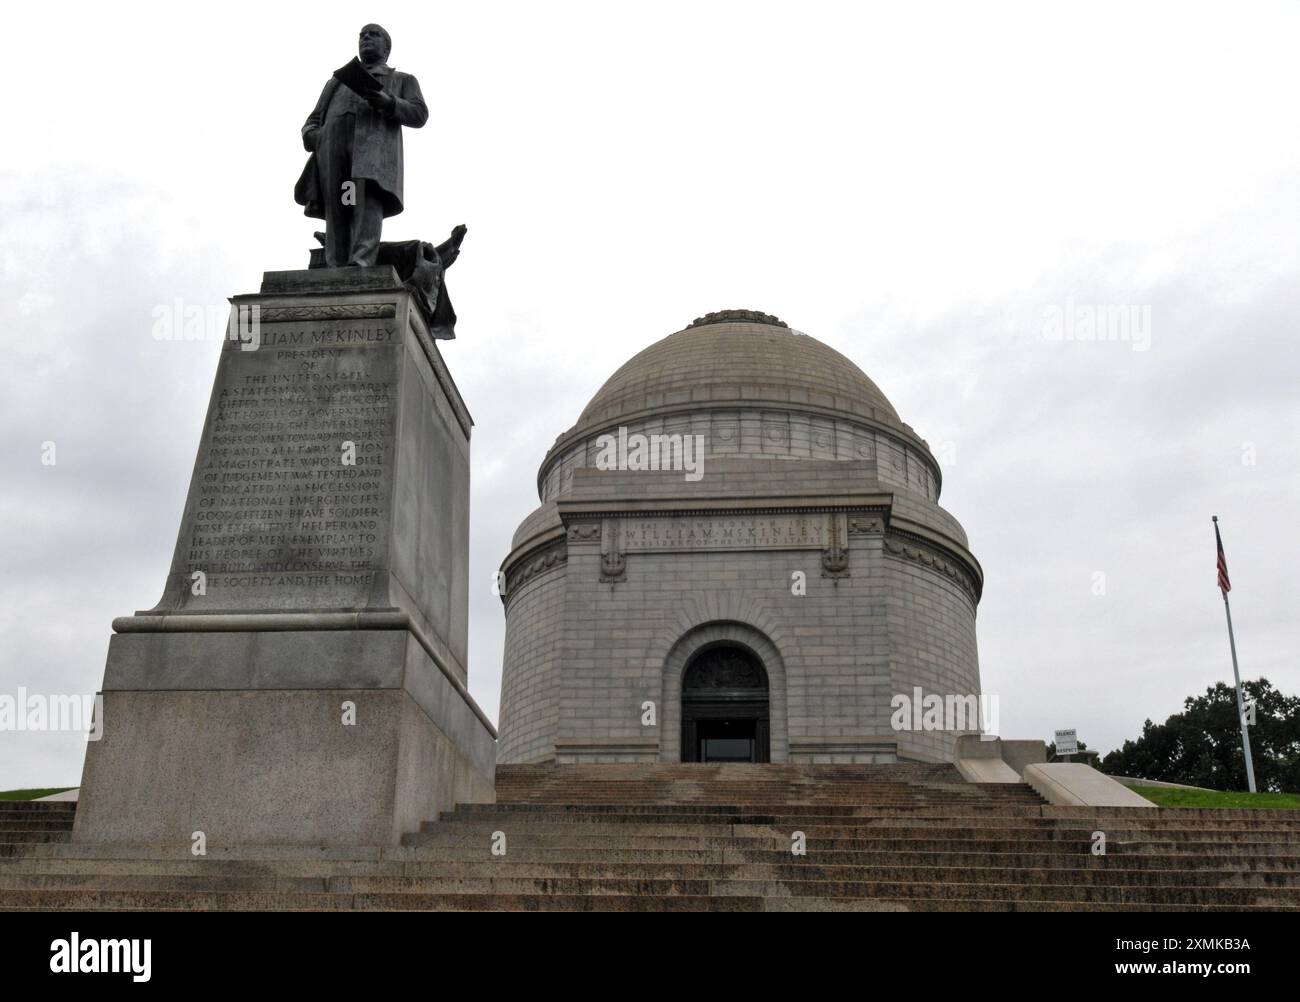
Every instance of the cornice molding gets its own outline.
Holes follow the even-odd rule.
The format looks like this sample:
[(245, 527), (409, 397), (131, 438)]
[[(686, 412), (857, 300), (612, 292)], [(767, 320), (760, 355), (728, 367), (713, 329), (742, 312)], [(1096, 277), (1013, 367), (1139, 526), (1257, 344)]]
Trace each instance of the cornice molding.
[(396, 303), (382, 303), (286, 306), (273, 306), (259, 307), (258, 316), (261, 322), (272, 323), (291, 321), (350, 319), (392, 319), (396, 317)]
[(500, 596), (504, 607), (508, 610), (511, 600), (522, 586), (533, 579), (549, 571), (565, 566), (568, 557), (567, 541), (562, 537), (542, 544), (531, 551), (513, 559), (507, 558), (509, 569), (505, 573), (505, 592)]
[(891, 530), (885, 534), (884, 551), (886, 555), (914, 562), (933, 569), (957, 583), (977, 606), (982, 593), (982, 582), (973, 574), (961, 556), (920, 537), (904, 531)]
[(665, 498), (634, 501), (627, 499), (591, 500), (559, 499), (557, 509), (563, 524), (602, 518), (671, 518), (840, 513), (873, 515), (887, 522), (892, 503), (892, 495), (872, 495), (845, 496), (840, 500), (798, 497), (782, 498), (758, 498), (751, 501), (739, 496), (732, 498), (709, 498), (693, 504)]
[(936, 491), (941, 493), (943, 473), (927, 442), (909, 426), (893, 424), (853, 412), (807, 403), (789, 403), (742, 398), (734, 400), (691, 401), (676, 405), (643, 408), (608, 420), (596, 421), (584, 426), (574, 426), (559, 435), (544, 457), (537, 474), (538, 495), (540, 499), (543, 484), (555, 462), (559, 461), (569, 449), (580, 441), (593, 439), (603, 434), (617, 434), (619, 427), (628, 427), (650, 418), (668, 419), (704, 413), (748, 411), (759, 412), (778, 412), (841, 420), (894, 439), (899, 444), (913, 447), (928, 464), (935, 481)]

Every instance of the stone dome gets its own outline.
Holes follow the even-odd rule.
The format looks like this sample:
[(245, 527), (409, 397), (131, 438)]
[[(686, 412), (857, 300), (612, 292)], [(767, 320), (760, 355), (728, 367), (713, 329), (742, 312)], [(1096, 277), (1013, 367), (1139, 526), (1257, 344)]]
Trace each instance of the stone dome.
[(618, 368), (591, 399), (572, 427), (557, 437), (538, 471), (539, 498), (544, 502), (565, 491), (575, 469), (589, 465), (598, 438), (622, 428), (646, 434), (681, 432), (687, 428), (708, 434), (714, 458), (871, 459), (880, 463), (880, 479), (915, 490), (937, 501), (942, 474), (927, 444), (901, 418), (877, 385), (849, 358), (813, 337), (795, 331), (775, 316), (750, 310), (725, 310), (709, 314), (644, 349)]
[(573, 431), (636, 419), (661, 411), (678, 411), (693, 404), (790, 407), (857, 417), (896, 427), (904, 427), (897, 412), (874, 382), (846, 356), (812, 337), (794, 331), (775, 317), (743, 309), (710, 314), (641, 351), (624, 364), (606, 381), (579, 416)]

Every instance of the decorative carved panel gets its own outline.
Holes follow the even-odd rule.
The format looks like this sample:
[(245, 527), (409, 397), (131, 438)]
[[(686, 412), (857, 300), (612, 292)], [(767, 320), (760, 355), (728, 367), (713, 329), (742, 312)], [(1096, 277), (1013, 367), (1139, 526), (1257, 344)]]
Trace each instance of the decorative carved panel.
[(769, 687), (766, 674), (758, 660), (752, 654), (735, 647), (722, 646), (708, 649), (699, 655), (688, 668), (683, 683), (683, 697), (693, 692), (724, 690), (765, 690)]

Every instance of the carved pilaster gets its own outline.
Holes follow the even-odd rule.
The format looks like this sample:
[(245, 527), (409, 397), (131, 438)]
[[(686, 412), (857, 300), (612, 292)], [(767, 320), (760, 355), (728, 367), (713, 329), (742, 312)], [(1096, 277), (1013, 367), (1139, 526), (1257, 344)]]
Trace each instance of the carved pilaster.
[(617, 519), (605, 519), (601, 524), (601, 568), (600, 581), (605, 584), (626, 581), (626, 557), (620, 550), (618, 537), (619, 523)]
[(848, 577), (849, 553), (847, 546), (848, 527), (846, 514), (842, 512), (833, 512), (828, 515), (828, 534), (829, 544), (822, 552), (822, 577), (837, 578)]

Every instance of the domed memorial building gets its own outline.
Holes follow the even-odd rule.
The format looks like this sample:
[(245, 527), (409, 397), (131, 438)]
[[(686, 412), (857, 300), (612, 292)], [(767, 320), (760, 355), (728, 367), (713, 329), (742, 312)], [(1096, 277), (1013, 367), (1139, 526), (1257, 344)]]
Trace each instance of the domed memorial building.
[(975, 622), (983, 575), (959, 523), (938, 505), (942, 473), (928, 446), (900, 417), (881, 391), (849, 358), (773, 317), (746, 310), (709, 314), (637, 354), (614, 373), (544, 458), (537, 476), (541, 505), (519, 526), (502, 567), (506, 630), (498, 763), (729, 762), (880, 763), (903, 760), (951, 761), (957, 734), (979, 730), (973, 710), (965, 726), (922, 726), (918, 703), (935, 695), (960, 708), (976, 705), (980, 691)]

